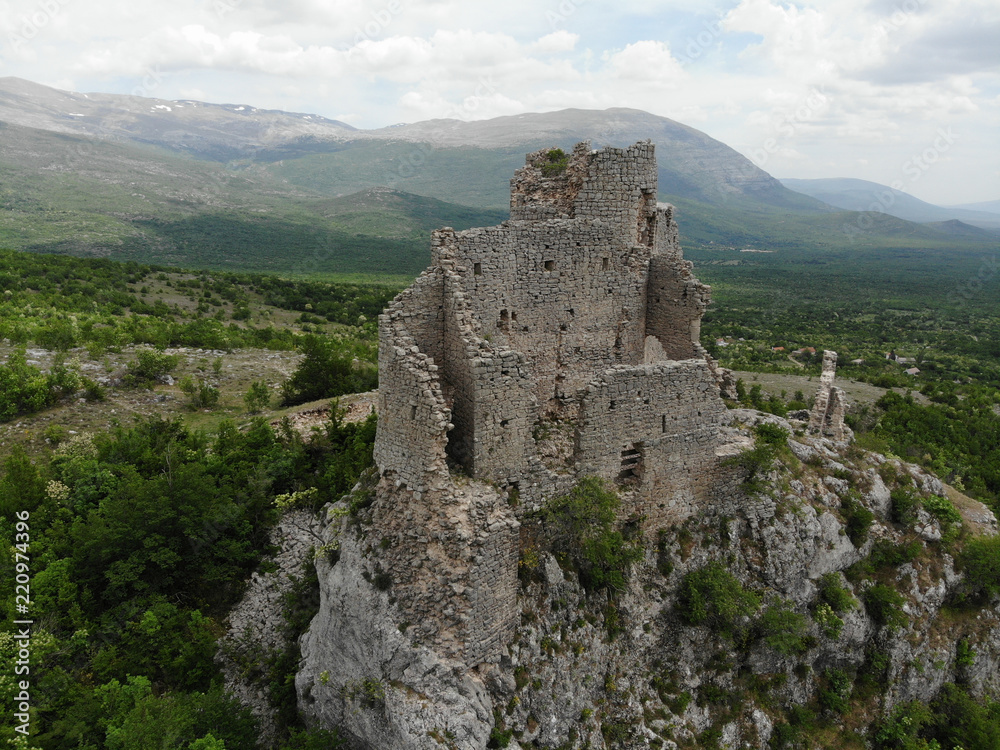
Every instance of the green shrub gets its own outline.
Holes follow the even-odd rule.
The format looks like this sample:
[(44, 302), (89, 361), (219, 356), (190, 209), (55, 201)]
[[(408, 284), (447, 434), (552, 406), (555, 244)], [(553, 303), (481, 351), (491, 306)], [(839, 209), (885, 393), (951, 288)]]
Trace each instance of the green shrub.
[(244, 402), (248, 413), (253, 414), (259, 413), (269, 407), (271, 397), (270, 390), (266, 382), (262, 381), (254, 381), (250, 386), (244, 396)]
[(849, 611), (857, 607), (857, 602), (847, 588), (841, 585), (841, 579), (839, 574), (835, 572), (830, 572), (821, 577), (819, 585), (819, 595), (821, 600), (829, 605), (834, 612), (840, 613)]
[(913, 561), (923, 548), (921, 541), (916, 539), (906, 543), (895, 543), (886, 539), (880, 539), (873, 546), (869, 558), (870, 570), (874, 571), (883, 568), (897, 567)]
[(901, 594), (892, 587), (882, 584), (875, 584), (866, 590), (862, 597), (867, 611), (877, 625), (893, 631), (903, 627), (908, 623), (908, 619), (902, 608), (906, 600)]
[(220, 396), (219, 390), (205, 381), (202, 380), (196, 381), (189, 376), (185, 376), (179, 383), (179, 389), (189, 397), (189, 404), (192, 409), (203, 408), (212, 408), (217, 404)]
[(969, 540), (959, 556), (959, 562), (964, 574), (965, 598), (978, 601), (988, 600), (1000, 594), (1000, 535), (991, 537), (980, 537)]
[(789, 431), (777, 425), (768, 423), (762, 423), (754, 426), (754, 432), (758, 442), (777, 447), (785, 446), (789, 437)]
[(377, 371), (366, 363), (356, 362), (350, 350), (340, 340), (312, 335), (302, 338), (301, 349), (304, 357), (290, 379), (282, 385), (282, 406), (290, 406), (324, 398), (371, 390), (377, 385)]
[(923, 508), (943, 524), (960, 524), (962, 521), (962, 516), (954, 505), (948, 498), (936, 495), (931, 495), (922, 501)]
[(855, 547), (862, 547), (867, 540), (869, 530), (874, 520), (874, 514), (863, 505), (853, 494), (849, 494), (841, 502), (841, 511), (845, 521), (847, 535)]
[(1000, 750), (1000, 703), (977, 700), (955, 684), (946, 683), (928, 706), (915, 701), (898, 706), (889, 717), (878, 725), (873, 733), (873, 745), (876, 750), (936, 750), (940, 748), (970, 750)]
[(136, 359), (128, 365), (126, 373), (123, 378), (124, 385), (137, 388), (150, 387), (161, 377), (167, 374), (177, 366), (179, 359), (178, 355), (168, 355), (155, 349), (141, 348), (136, 350)]
[(820, 689), (818, 699), (820, 706), (825, 710), (838, 714), (843, 714), (847, 712), (853, 687), (852, 681), (848, 674), (838, 669), (827, 669), (824, 673), (823, 685)]
[(911, 525), (916, 519), (916, 514), (920, 504), (920, 500), (909, 487), (902, 487), (892, 490), (891, 495), (891, 518), (895, 523), (906, 526)]
[(782, 655), (789, 656), (803, 653), (807, 650), (809, 642), (808, 635), (808, 621), (805, 616), (794, 611), (790, 602), (785, 601), (780, 601), (768, 606), (762, 614), (757, 625), (759, 634), (767, 645)]
[(748, 493), (760, 492), (765, 486), (763, 478), (772, 468), (780, 446), (786, 443), (788, 436), (788, 432), (782, 428), (767, 423), (758, 425), (754, 428), (755, 438), (754, 447), (726, 459), (722, 462), (722, 466), (729, 466), (741, 469), (744, 475), (743, 486)]
[(725, 637), (735, 640), (742, 634), (745, 628), (743, 621), (757, 611), (762, 600), (759, 595), (747, 589), (720, 563), (713, 562), (701, 568), (690, 572), (684, 576), (679, 590), (677, 606), (678, 615), (687, 625), (705, 625)]
[(838, 638), (843, 628), (844, 622), (834, 611), (829, 604), (823, 602), (818, 605), (814, 612), (814, 619), (819, 626), (822, 632), (826, 637), (834, 640)]
[(974, 666), (976, 653), (970, 644), (968, 640), (963, 638), (959, 640), (956, 646), (956, 658), (955, 663), (957, 667), (961, 668)]
[(540, 512), (547, 539), (558, 559), (564, 564), (570, 565), (579, 573), (581, 583), (588, 592), (607, 590), (613, 593), (624, 589), (626, 576), (631, 565), (642, 558), (643, 552), (639, 538), (628, 538), (615, 527), (616, 512), (620, 504), (617, 494), (607, 488), (603, 480), (595, 477), (584, 477), (568, 493), (554, 499)]
[(0, 422), (8, 421), (19, 415), (36, 412), (52, 404), (54, 400), (46, 378), (39, 369), (27, 363), (25, 351), (18, 348), (9, 355), (6, 363), (0, 366)]
[(541, 169), (544, 176), (549, 177), (561, 174), (567, 169), (569, 161), (569, 157), (561, 148), (557, 148), (548, 151), (541, 165)]

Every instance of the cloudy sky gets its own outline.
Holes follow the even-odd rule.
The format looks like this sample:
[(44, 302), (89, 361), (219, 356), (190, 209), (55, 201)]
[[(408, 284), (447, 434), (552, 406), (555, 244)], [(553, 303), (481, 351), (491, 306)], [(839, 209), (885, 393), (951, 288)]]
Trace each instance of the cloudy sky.
[(895, 186), (925, 200), (942, 205), (1000, 199), (1000, 4), (995, 0), (593, 0), (373, 0), (0, 0), (0, 76), (12, 75), (68, 90), (134, 93), (166, 99), (188, 98), (322, 114), (364, 128), (442, 117), (469, 119), (566, 108), (635, 107), (689, 124), (730, 145), (777, 177), (857, 177)]

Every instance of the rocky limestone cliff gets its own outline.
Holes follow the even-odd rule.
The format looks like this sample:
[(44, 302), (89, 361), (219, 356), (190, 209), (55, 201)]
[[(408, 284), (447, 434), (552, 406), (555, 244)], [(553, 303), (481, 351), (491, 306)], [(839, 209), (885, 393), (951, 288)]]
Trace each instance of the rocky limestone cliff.
[[(873, 723), (906, 700), (930, 700), (946, 682), (961, 681), (975, 693), (996, 694), (1000, 687), (1000, 609), (995, 602), (983, 609), (941, 609), (963, 585), (952, 556), (967, 535), (996, 533), (996, 519), (983, 505), (961, 499), (962, 523), (948, 523), (919, 508), (902, 523), (892, 521), (891, 491), (903, 489), (931, 508), (947, 488), (917, 467), (841, 443), (803, 435), (805, 425), (742, 409), (732, 414), (743, 421), (776, 423), (795, 433), (756, 496), (756, 512), (725, 515), (706, 513), (663, 531), (632, 569), (624, 592), (585, 592), (575, 572), (561, 567), (552, 551), (522, 543), (519, 625), (499, 664), (471, 667), (434, 651), (415, 637), (412, 623), (402, 621), (390, 582), (379, 578), (380, 539), (370, 538), (365, 487), (328, 508), (327, 545), (340, 546), (337, 563), (319, 559), (321, 609), (301, 643), (303, 660), (296, 681), (301, 710), (310, 723), (339, 728), (356, 748), (615, 747), (764, 747), (777, 730), (789, 735), (789, 712), (804, 706), (822, 716), (839, 736), (863, 738)], [(754, 614), (739, 618), (731, 629), (692, 624), (682, 593), (687, 575), (716, 562), (762, 602)], [(864, 592), (880, 584), (901, 593), (901, 624), (893, 627)], [(847, 595), (849, 606), (834, 612), (819, 592), (832, 581)], [(835, 680), (849, 711), (829, 711)], [(859, 508), (872, 513), (871, 526), (859, 532)], [(781, 628), (798, 621), (801, 629), (790, 635)], [(758, 511), (762, 505), (774, 504), (773, 516)]]

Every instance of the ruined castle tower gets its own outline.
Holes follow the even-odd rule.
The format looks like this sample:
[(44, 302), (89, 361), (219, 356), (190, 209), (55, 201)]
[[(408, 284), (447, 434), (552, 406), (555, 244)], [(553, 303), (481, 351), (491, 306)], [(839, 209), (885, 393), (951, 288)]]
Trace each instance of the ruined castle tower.
[(709, 288), (698, 281), (682, 257), (672, 206), (657, 203), (657, 170), (652, 143), (593, 151), (583, 142), (568, 155), (554, 149), (532, 153), (511, 181), (511, 219), (498, 226), (457, 232), (447, 228), (433, 233), (431, 266), (380, 317), (378, 433), (374, 452), (380, 478), (374, 510), (376, 533), (386, 550), (381, 559), (411, 623), (440, 649), (471, 664), (497, 659), (514, 624), (519, 518), (583, 476), (596, 475), (620, 486), (627, 515), (643, 519), (651, 533), (705, 509), (732, 488), (732, 473), (719, 467), (720, 457), (731, 451), (721, 429), (727, 411), (719, 395), (719, 371), (699, 344), (700, 321), (709, 300)]

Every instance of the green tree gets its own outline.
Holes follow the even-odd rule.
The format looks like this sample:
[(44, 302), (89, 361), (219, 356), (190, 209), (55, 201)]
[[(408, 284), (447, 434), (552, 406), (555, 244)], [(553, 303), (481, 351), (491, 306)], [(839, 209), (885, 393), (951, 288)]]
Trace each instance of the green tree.
[(269, 387), (265, 381), (254, 381), (249, 387), (244, 397), (244, 401), (248, 414), (257, 414), (267, 409), (270, 405), (271, 396)]
[(340, 395), (370, 390), (377, 385), (377, 370), (363, 363), (356, 362), (350, 351), (339, 340), (312, 335), (302, 338), (301, 349), (304, 357), (294, 373), (282, 386), (283, 405), (288, 406)]

